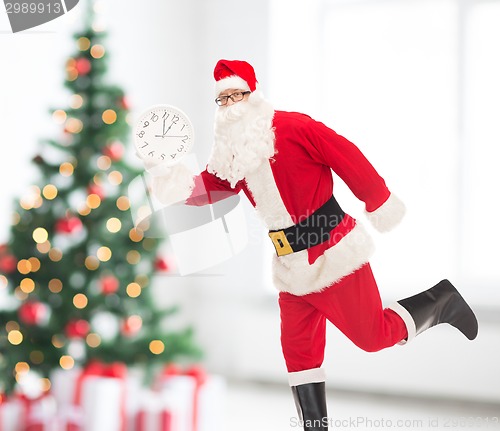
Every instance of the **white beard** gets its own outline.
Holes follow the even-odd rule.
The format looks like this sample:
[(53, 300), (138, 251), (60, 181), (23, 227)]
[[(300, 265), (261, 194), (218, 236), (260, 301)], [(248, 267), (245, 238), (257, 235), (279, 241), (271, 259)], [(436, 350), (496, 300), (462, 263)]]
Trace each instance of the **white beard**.
[(262, 162), (271, 158), (275, 153), (274, 143), (275, 137), (272, 125), (274, 110), (270, 103), (266, 101), (260, 91), (256, 90), (252, 93), (247, 101), (238, 102), (228, 107), (219, 107), (216, 113), (214, 145), (208, 164), (208, 171), (220, 178), (228, 181), (233, 187), (248, 174), (252, 172), (260, 166)]

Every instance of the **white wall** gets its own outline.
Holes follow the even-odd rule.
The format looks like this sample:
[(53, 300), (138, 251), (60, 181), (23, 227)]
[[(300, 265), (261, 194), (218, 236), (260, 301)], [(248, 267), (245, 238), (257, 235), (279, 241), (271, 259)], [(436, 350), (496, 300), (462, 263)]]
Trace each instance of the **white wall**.
[(71, 42), (68, 38), (66, 29), (70, 26), (73, 17), (69, 14), (45, 26), (35, 34), (35, 30), (11, 35), (7, 15), (3, 6), (0, 10), (0, 52), (1, 58), (0, 81), (0, 194), (2, 211), (0, 213), (0, 244), (7, 239), (7, 223), (11, 220), (9, 211), (13, 199), (25, 191), (34, 174), (29, 160), (36, 155), (39, 139), (56, 136), (60, 131), (52, 122), (49, 112), (49, 108), (67, 105), (67, 95), (62, 88), (64, 69), (65, 54), (69, 52)]
[[(109, 30), (110, 79), (126, 89), (135, 114), (154, 103), (169, 103), (179, 106), (191, 116), (196, 128), (196, 154), (203, 165), (210, 150), (214, 109), (212, 69), (219, 58), (237, 58), (249, 60), (254, 66), (265, 92), (271, 94), (270, 84), (276, 78), (269, 70), (269, 55), (281, 46), (269, 42), (270, 3), (265, 0), (186, 0), (181, 2), (153, 0), (134, 1), (106, 0), (102, 17)], [(199, 341), (205, 347), (207, 368), (233, 377), (268, 380), (286, 383), (286, 374), (279, 343), (279, 314), (275, 293), (269, 290), (264, 279), (263, 253), (270, 254), (264, 230), (254, 216), (249, 204), (245, 203), (250, 232), (250, 243), (246, 250), (230, 261), (200, 275), (182, 278), (173, 276), (159, 277), (157, 285), (158, 296), (165, 304), (180, 303), (183, 311), (181, 322), (194, 323)], [(14, 35), (8, 34), (6, 16), (0, 12), (0, 52), (3, 58), (0, 73), (0, 201), (3, 210), (0, 214), (0, 243), (7, 239), (8, 208), (12, 197), (20, 195), (36, 174), (28, 161), (36, 154), (37, 143), (41, 138), (58, 136), (59, 128), (51, 124), (47, 108), (66, 106), (68, 95), (62, 86), (64, 61), (72, 51), (70, 35), (78, 25), (78, 8), (63, 18), (55, 21), (37, 31)], [(350, 389), (456, 397), (500, 402), (500, 375), (495, 371), (500, 360), (499, 324), (483, 320), (478, 341), (471, 343), (444, 328), (437, 328), (411, 345), (369, 355), (354, 348), (332, 328), (328, 344), (326, 367), (332, 385)], [(391, 244), (390, 239), (380, 239), (382, 248)]]

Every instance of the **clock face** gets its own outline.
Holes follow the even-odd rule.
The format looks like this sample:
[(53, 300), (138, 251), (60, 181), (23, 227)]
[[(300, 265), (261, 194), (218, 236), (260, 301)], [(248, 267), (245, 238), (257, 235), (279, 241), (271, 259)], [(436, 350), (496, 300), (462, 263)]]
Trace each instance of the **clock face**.
[(136, 148), (142, 158), (152, 162), (174, 164), (178, 161), (191, 150), (194, 139), (194, 133), (192, 125), (187, 115), (177, 108), (169, 105), (159, 105), (150, 108), (141, 115), (135, 127), (134, 135)]

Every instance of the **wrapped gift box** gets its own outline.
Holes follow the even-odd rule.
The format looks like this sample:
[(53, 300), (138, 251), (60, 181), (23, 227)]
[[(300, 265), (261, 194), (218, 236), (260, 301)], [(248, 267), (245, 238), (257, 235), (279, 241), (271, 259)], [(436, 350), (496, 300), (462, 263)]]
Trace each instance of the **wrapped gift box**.
[(176, 431), (173, 426), (174, 420), (174, 413), (171, 406), (168, 401), (163, 398), (162, 394), (148, 389), (141, 391), (141, 403), (135, 416), (134, 427), (134, 431)]
[(225, 404), (227, 389), (226, 382), (223, 377), (215, 375), (209, 375), (204, 383), (199, 389), (197, 406), (198, 410), (197, 417), (197, 427), (196, 431), (220, 431), (225, 429)]
[(160, 397), (164, 405), (168, 406), (172, 414), (172, 431), (193, 431), (193, 426), (194, 408), (193, 403), (196, 386), (195, 380), (189, 376), (177, 375), (179, 376), (171, 376), (163, 380), (160, 387)]
[(0, 399), (0, 431), (22, 431), (24, 408), (23, 404), (20, 400), (14, 399), (8, 398), (10, 399)]
[(82, 385), (81, 406), (83, 414), (83, 431), (122, 431), (124, 424), (123, 408), (124, 386), (122, 381), (116, 378), (91, 376), (86, 378)]
[[(92, 362), (83, 369), (66, 371), (58, 370), (51, 375), (52, 391), (57, 402), (59, 415), (64, 421), (69, 422), (73, 418), (75, 424), (66, 426), (63, 431), (77, 431), (77, 424), (82, 431), (126, 431), (126, 380), (127, 370), (125, 364), (117, 363), (109, 365), (98, 362)], [(63, 417), (67, 411), (71, 417)]]
[(184, 371), (172, 366), (167, 366), (159, 379), (158, 387), (165, 403), (171, 407), (173, 431), (219, 431), (224, 429), (224, 409), (226, 389), (225, 381), (221, 376), (207, 375), (200, 367), (194, 367)]

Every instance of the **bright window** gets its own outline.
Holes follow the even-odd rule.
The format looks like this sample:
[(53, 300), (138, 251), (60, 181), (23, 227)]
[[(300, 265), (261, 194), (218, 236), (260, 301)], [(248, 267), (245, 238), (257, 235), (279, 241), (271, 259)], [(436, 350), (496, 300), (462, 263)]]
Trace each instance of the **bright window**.
[[(500, 132), (497, 126), (500, 115), (500, 57), (494, 54), (500, 52), (500, 2), (445, 0), (350, 0), (273, 0), (271, 8), (270, 97), (277, 108), (304, 112), (323, 122), (358, 145), (386, 180), (391, 190), (405, 200), (409, 212), (404, 222), (395, 232), (381, 236), (374, 234), (378, 249), (371, 263), (384, 293), (392, 298), (426, 288), (443, 278), (454, 279), (471, 301), (493, 303), (500, 295), (494, 287), (500, 285), (499, 253), (500, 231), (496, 226), (495, 216), (500, 213), (500, 206), (495, 187), (500, 185), (500, 175), (496, 166), (500, 157)], [(360, 204), (338, 178), (335, 193), (345, 209), (366, 224)]]

